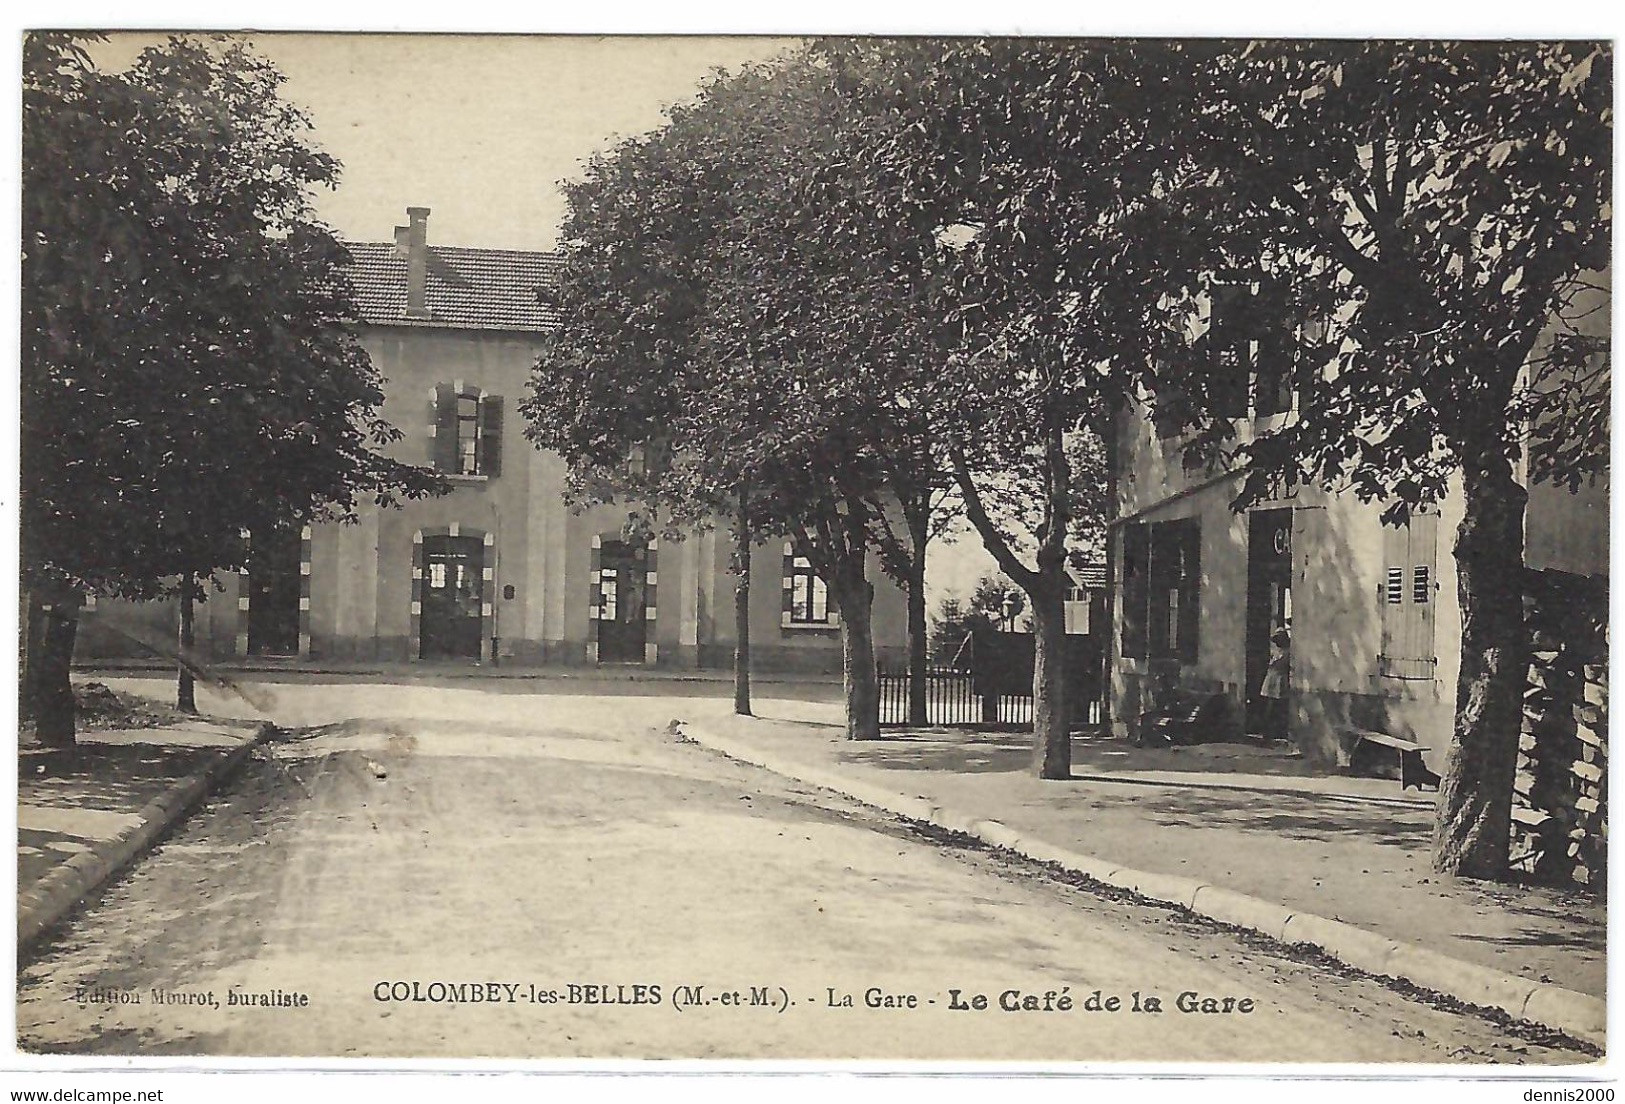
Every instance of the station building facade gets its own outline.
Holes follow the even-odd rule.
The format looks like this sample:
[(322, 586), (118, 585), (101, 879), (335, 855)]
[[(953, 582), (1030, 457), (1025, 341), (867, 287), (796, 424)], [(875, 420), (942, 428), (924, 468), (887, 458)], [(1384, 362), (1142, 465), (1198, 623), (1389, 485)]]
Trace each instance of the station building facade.
[[(250, 534), (249, 566), (218, 578), (194, 617), (198, 650), (213, 658), (276, 662), (624, 665), (675, 667), (727, 666), (733, 660), (735, 579), (730, 570), (731, 535), (724, 527), (696, 531), (679, 541), (629, 537), (625, 505), (573, 509), (565, 500), (566, 468), (559, 456), (532, 447), (519, 429), (515, 409), (541, 353), (542, 335), (558, 323), (538, 293), (557, 277), (557, 259), (549, 253), (429, 245), (426, 208), (408, 208), (408, 221), (389, 243), (348, 243), (362, 320), (360, 339), (385, 382), (384, 418), (403, 432), (391, 455), (437, 469), (453, 487), (447, 495), (385, 509), (366, 503), (354, 524), (321, 524), (283, 533)], [(752, 556), (751, 619), (753, 667), (766, 671), (839, 673), (839, 610), (805, 561), (778, 540)], [(141, 640), (174, 641), (177, 611), (173, 602), (134, 604), (102, 601), (83, 618), (78, 655), (82, 662), (141, 654)], [(884, 661), (906, 653), (906, 603), (900, 592), (874, 566), (876, 651)]]

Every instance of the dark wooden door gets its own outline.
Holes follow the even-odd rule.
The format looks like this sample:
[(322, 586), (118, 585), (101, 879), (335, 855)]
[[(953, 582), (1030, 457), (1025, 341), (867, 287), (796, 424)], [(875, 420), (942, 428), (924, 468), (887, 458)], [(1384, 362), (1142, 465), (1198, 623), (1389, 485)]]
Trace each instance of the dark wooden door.
[(252, 656), (294, 655), (298, 653), (302, 537), (299, 527), (284, 527), (262, 533), (251, 536), (249, 568), (248, 650)]
[(479, 537), (425, 536), (423, 547), (423, 571), (420, 628), (420, 657), (426, 659), (481, 658), (482, 628), (484, 545)]
[(1247, 732), (1266, 733), (1270, 724), (1269, 709), (1259, 694), (1269, 660), (1271, 634), (1289, 622), (1291, 606), (1291, 553), (1292, 509), (1283, 508), (1255, 511), (1249, 514), (1248, 565), (1245, 653), (1246, 709)]
[(645, 658), (646, 624), (646, 594), (647, 552), (643, 545), (617, 541), (603, 543), (600, 556), (599, 662), (624, 663), (643, 663)]

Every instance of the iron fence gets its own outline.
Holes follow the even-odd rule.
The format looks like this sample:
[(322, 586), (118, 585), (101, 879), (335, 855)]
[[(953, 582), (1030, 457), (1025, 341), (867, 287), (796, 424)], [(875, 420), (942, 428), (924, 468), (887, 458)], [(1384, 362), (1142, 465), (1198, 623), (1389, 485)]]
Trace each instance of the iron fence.
[[(969, 672), (946, 668), (930, 668), (926, 676), (926, 724), (945, 726), (985, 725), (1027, 725), (1033, 721), (1033, 701), (1031, 695), (997, 693), (982, 695), (976, 692), (974, 676)], [(911, 678), (909, 671), (882, 668), (879, 673), (879, 713), (882, 726), (899, 726), (909, 723), (908, 715)], [(1073, 704), (1074, 719), (1088, 725), (1099, 725), (1101, 717), (1101, 703), (1097, 698)]]

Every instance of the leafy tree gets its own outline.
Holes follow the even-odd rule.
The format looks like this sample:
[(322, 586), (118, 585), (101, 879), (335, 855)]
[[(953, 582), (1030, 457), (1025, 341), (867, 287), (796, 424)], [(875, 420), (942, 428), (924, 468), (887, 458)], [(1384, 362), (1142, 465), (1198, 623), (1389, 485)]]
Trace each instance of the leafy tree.
[[(1524, 462), (1531, 476), (1575, 487), (1607, 464), (1607, 339), (1594, 314), (1606, 300), (1589, 275), (1607, 267), (1611, 225), (1612, 56), (1605, 43), (1219, 43), (1191, 81), (1189, 153), (1213, 185), (1198, 200), (1231, 258), (1287, 292), (1326, 335), (1304, 352), (1311, 360), (1294, 421), (1239, 448), (1250, 473), (1238, 506), (1260, 498), (1282, 477), (1352, 487), (1363, 499), (1385, 501), (1390, 522), (1440, 497), (1459, 479), (1466, 509), (1455, 542), (1462, 621), (1462, 661), (1435, 845), (1435, 866), (1443, 872), (1480, 877), (1503, 875), (1528, 648), (1523, 620)], [(1231, 429), (1209, 411), (1193, 447), (1220, 444)]]
[[(749, 586), (753, 546), (776, 531), (772, 494), (753, 491), (750, 471), (737, 465), (724, 470), (702, 444), (708, 427), (698, 408), (716, 384), (696, 356), (704, 332), (707, 283), (717, 228), (731, 213), (730, 181), (747, 170), (729, 144), (726, 125), (695, 103), (672, 107), (670, 125), (658, 133), (629, 139), (590, 161), (580, 179), (565, 184), (567, 206), (555, 303), (564, 323), (547, 338), (522, 409), (528, 439), (563, 456), (569, 468), (568, 496), (578, 505), (628, 501), (630, 526), (665, 527), (672, 536), (725, 519), (732, 531), (731, 567), (738, 581), (735, 594), (735, 711), (750, 714)], [(735, 86), (742, 97), (761, 94), (768, 72), (758, 65), (740, 72), (731, 86), (725, 73), (715, 74), (708, 91), (714, 97)]]
[(1163, 198), (1174, 158), (1162, 102), (1168, 48), (1013, 40), (965, 40), (933, 44), (872, 45), (893, 96), (886, 109), (906, 122), (879, 135), (872, 158), (906, 184), (895, 192), (893, 217), (935, 235), (942, 261), (940, 294), (954, 334), (931, 382), (931, 400), (968, 517), (1003, 572), (1027, 594), (1035, 628), (1035, 768), (1043, 778), (1070, 776), (1070, 737), (1062, 671), (1069, 543), (1098, 541), (1107, 512), (1104, 444), (1115, 409), (1149, 379), (1151, 366), (1174, 342), (1164, 320), (1166, 291), (1183, 286), (1192, 247)]
[(306, 117), (278, 96), (283, 77), (240, 42), (176, 37), (143, 52), (127, 72), (103, 72), (69, 35), (35, 34), (25, 39), (22, 136), (21, 566), (31, 605), (23, 703), (44, 743), (72, 744), (74, 728), (69, 672), (78, 608), (86, 591), (146, 600), (246, 560), (243, 531), (352, 514), (358, 496), (422, 495), (438, 486), (432, 475), (389, 459), (379, 452), (399, 435), (375, 414), (383, 398), (379, 379), (347, 324), (356, 318), (341, 245), (312, 215), (308, 191), (335, 183), (339, 165), (310, 144)]
[[(868, 543), (879, 555), (880, 567), (907, 595), (911, 671), (909, 717), (925, 723), (928, 631), (924, 577), (928, 546), (953, 526), (961, 512), (944, 439), (936, 428), (929, 383), (948, 336), (941, 300), (941, 261), (930, 226), (904, 217), (891, 197), (910, 181), (868, 157), (878, 137), (908, 122), (889, 111), (869, 59), (832, 43), (788, 59), (778, 76), (796, 100), (804, 129), (797, 141), (764, 147), (763, 169), (751, 178), (720, 238), (728, 266), (712, 286), (710, 346), (713, 359), (773, 363), (794, 377), (801, 396), (817, 404), (827, 433), (840, 442), (850, 462), (843, 494), (863, 500), (846, 511), (864, 516)], [(806, 412), (791, 409), (790, 418), (804, 421)]]
[[(850, 140), (831, 71), (800, 55), (713, 80), (694, 103), (672, 108), (668, 126), (597, 159), (569, 190), (563, 326), (543, 360), (525, 411), (533, 441), (562, 453), (575, 470), (612, 464), (632, 441), (660, 439), (669, 462), (655, 480), (660, 499), (696, 521), (733, 488), (748, 487), (748, 531), (761, 537), (786, 535), (826, 583), (840, 612), (850, 736), (878, 736), (878, 701), (869, 610), (873, 592), (866, 561), (872, 547), (900, 581), (918, 578), (943, 484), (915, 408), (895, 385), (902, 377), (896, 358), (921, 281), (918, 266), (904, 271), (877, 221), (844, 218), (860, 201), (853, 173), (832, 171)], [(923, 604), (916, 639), (923, 664)], [(930, 250), (928, 237), (912, 244), (917, 255)]]

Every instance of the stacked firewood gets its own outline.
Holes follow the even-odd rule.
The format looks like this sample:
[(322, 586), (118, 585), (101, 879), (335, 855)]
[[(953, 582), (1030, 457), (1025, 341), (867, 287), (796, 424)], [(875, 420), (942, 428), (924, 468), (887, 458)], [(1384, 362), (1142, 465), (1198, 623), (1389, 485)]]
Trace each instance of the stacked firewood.
[(1526, 612), (1534, 646), (1526, 691), (1514, 799), (1512, 861), (1515, 869), (1547, 883), (1602, 887), (1606, 870), (1606, 622), (1606, 595), (1598, 595), (1596, 582), (1554, 572), (1531, 572)]

